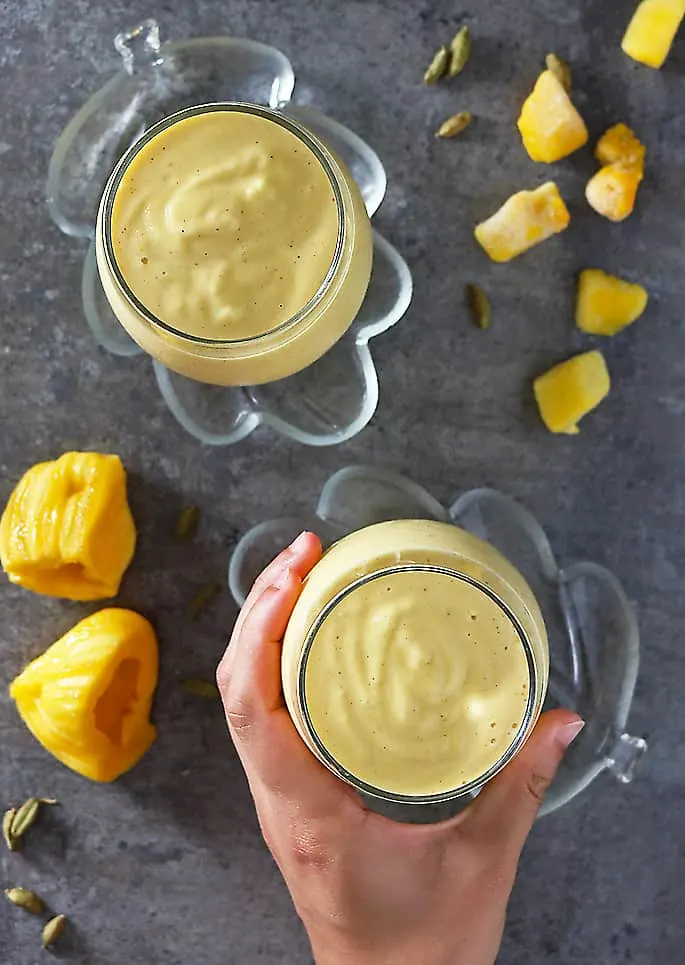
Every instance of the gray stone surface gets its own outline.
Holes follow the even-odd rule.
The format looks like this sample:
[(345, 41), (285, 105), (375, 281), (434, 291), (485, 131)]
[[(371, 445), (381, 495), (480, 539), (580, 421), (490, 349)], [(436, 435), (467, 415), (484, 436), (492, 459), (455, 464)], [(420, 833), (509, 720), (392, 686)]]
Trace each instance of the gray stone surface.
[[(0, 806), (37, 792), (61, 799), (21, 854), (0, 856), (0, 883), (33, 886), (75, 923), (60, 958), (85, 965), (218, 965), (309, 961), (307, 945), (278, 874), (261, 842), (244, 778), (216, 707), (182, 696), (177, 681), (186, 674), (211, 675), (235, 615), (227, 592), (196, 626), (185, 623), (184, 603), (205, 580), (221, 578), (237, 535), (262, 518), (309, 506), (328, 474), (346, 463), (366, 462), (405, 471), (446, 501), (462, 488), (491, 483), (528, 503), (546, 525), (563, 558), (592, 557), (617, 571), (638, 606), (645, 650), (631, 728), (652, 742), (639, 780), (628, 789), (602, 777), (580, 800), (538, 825), (524, 855), (501, 959), (503, 965), (678, 964), (685, 948), (685, 677), (684, 528), (685, 334), (683, 330), (685, 211), (685, 36), (662, 73), (639, 68), (622, 56), (618, 43), (635, 0), (535, 0), (461, 4), (407, 0), (161, 1), (156, 9), (118, 0), (100, 6), (80, 0), (0, 0), (0, 503), (27, 466), (75, 447), (119, 452), (131, 474), (131, 500), (140, 531), (140, 548), (119, 600), (151, 616), (161, 633), (162, 673), (156, 709), (160, 740), (138, 769), (113, 786), (90, 785), (54, 762), (27, 734), (6, 695), (7, 684), (21, 667), (87, 611), (84, 606), (52, 601), (0, 584)], [(305, 450), (262, 430), (237, 448), (206, 450), (183, 433), (162, 405), (148, 363), (111, 358), (94, 346), (79, 308), (81, 250), (50, 225), (42, 191), (51, 146), (66, 120), (116, 64), (110, 37), (150, 12), (159, 17), (167, 37), (231, 32), (274, 42), (289, 55), (300, 74), (320, 88), (320, 105), (365, 135), (386, 161), (391, 185), (378, 222), (412, 264), (417, 292), (409, 316), (374, 348), (382, 379), (382, 405), (370, 428), (337, 450)], [(649, 170), (634, 218), (616, 228), (592, 215), (583, 202), (583, 184), (594, 166), (589, 150), (555, 167), (554, 174), (571, 203), (575, 221), (566, 235), (509, 267), (491, 266), (473, 243), (470, 229), (515, 189), (540, 183), (550, 172), (529, 162), (512, 128), (513, 119), (549, 48), (569, 57), (575, 68), (578, 101), (595, 136), (616, 120), (632, 121), (649, 145)], [(594, 264), (644, 281), (654, 297), (646, 319), (604, 348), (616, 383), (612, 395), (576, 439), (552, 438), (540, 426), (531, 400), (530, 377), (588, 343), (573, 327), (573, 278), (579, 268)], [(419, 83), (426, 60), (463, 14), (469, 16), (477, 37), (472, 67), (454, 87), (428, 91)], [(5, 965), (41, 962), (37, 922), (0, 902), (0, 961)], [(487, 335), (472, 330), (461, 303), (463, 283), (476, 277), (492, 292), (496, 320)], [(191, 548), (178, 549), (169, 536), (178, 507), (193, 500), (204, 510), (198, 539)], [(431, 133), (444, 115), (468, 106), (479, 120), (459, 143), (435, 143)]]

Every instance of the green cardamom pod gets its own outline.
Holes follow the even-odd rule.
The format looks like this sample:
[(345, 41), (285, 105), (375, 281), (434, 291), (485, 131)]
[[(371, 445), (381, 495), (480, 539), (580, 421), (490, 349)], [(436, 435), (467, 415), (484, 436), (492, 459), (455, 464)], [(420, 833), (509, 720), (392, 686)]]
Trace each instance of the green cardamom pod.
[(486, 329), (490, 326), (491, 318), (491, 307), (489, 298), (483, 289), (477, 284), (473, 283), (469, 283), (466, 288), (468, 304), (471, 311), (474, 324), (480, 329)]
[(218, 594), (221, 588), (217, 583), (208, 583), (202, 587), (188, 605), (187, 610), (187, 616), (189, 620), (196, 621), (199, 617), (205, 608)]
[[(52, 806), (58, 803), (55, 799), (31, 797), (16, 810), (8, 828), (8, 837), (14, 844), (14, 848), (10, 845), (11, 850), (17, 850), (20, 844), (21, 839), (26, 832), (30, 829), (35, 822), (39, 814), (42, 805), (47, 805)], [(4, 832), (4, 818), (3, 820), (3, 834)]]
[(42, 947), (46, 949), (52, 946), (60, 937), (64, 930), (68, 920), (65, 915), (60, 914), (49, 920), (44, 927), (42, 933)]
[(207, 699), (215, 700), (220, 699), (220, 692), (216, 684), (199, 678), (192, 677), (184, 679), (181, 683), (181, 687), (187, 694)]
[(18, 842), (11, 830), (12, 824), (16, 815), (16, 808), (11, 808), (4, 813), (2, 821), (2, 836), (9, 850), (14, 851), (18, 850)]
[(431, 86), (444, 77), (450, 65), (450, 52), (446, 46), (443, 46), (438, 49), (433, 58), (424, 75), (424, 83)]
[(34, 824), (38, 816), (40, 808), (40, 800), (34, 797), (27, 800), (17, 809), (10, 827), (10, 833), (13, 838), (20, 839)]
[(436, 138), (451, 138), (456, 136), (463, 132), (471, 123), (473, 119), (471, 112), (465, 111), (453, 115), (444, 121), (436, 133)]
[(572, 74), (570, 65), (555, 53), (551, 53), (546, 56), (546, 66), (549, 71), (555, 75), (567, 92), (570, 92), (572, 85)]
[(19, 887), (4, 890), (5, 894), (9, 901), (16, 906), (21, 908), (34, 915), (42, 915), (46, 908), (44, 901), (32, 891)]
[(194, 536), (197, 529), (200, 514), (197, 506), (192, 505), (183, 508), (178, 517), (175, 530), (176, 537), (184, 541), (189, 541)]
[(472, 42), (470, 29), (467, 25), (463, 25), (452, 40), (449, 50), (450, 58), (447, 72), (447, 76), (451, 78), (460, 74), (465, 67), (470, 57)]

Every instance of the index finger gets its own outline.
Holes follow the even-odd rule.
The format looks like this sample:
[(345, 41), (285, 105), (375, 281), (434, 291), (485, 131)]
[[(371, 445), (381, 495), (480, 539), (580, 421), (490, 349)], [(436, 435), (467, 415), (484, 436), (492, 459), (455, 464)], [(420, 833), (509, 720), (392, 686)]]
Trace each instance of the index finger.
[(235, 641), (240, 633), (246, 619), (256, 602), (268, 587), (275, 585), (286, 570), (290, 570), (302, 580), (318, 561), (322, 554), (322, 547), (319, 538), (313, 533), (304, 531), (266, 567), (264, 571), (258, 576), (247, 597), (236, 622), (231, 639)]
[(281, 649), (280, 642), (301, 589), (301, 578), (289, 568), (276, 577), (276, 583), (265, 587), (256, 599), (231, 647), (233, 660), (222, 662), (217, 674), (229, 728), (259, 807), (262, 788), (293, 801), (310, 816), (327, 814), (350, 797), (346, 788), (311, 753), (295, 729), (283, 698), (280, 667)]

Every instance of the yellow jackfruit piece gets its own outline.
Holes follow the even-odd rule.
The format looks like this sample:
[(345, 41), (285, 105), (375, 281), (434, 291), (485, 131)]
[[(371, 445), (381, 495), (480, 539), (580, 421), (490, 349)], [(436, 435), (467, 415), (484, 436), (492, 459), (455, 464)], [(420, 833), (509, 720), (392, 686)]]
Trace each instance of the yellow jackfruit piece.
[(579, 281), (576, 315), (577, 327), (588, 334), (610, 336), (614, 335), (637, 320), (645, 311), (648, 301), (648, 293), (642, 286), (630, 283), (597, 269), (590, 269), (582, 272)]
[(643, 170), (639, 166), (616, 163), (604, 166), (588, 183), (586, 190), (587, 201), (596, 212), (614, 222), (621, 222), (631, 215), (634, 209), (638, 188), (643, 178)]
[(604, 358), (599, 351), (591, 351), (572, 358), (548, 371), (534, 381), (534, 393), (543, 422), (551, 432), (574, 435), (580, 432), (577, 423), (606, 397), (610, 390), (610, 378)]
[(540, 76), (532, 92), (524, 104), (517, 123), (527, 152), (534, 161), (550, 163), (557, 161), (571, 154), (586, 144), (589, 136), (585, 122), (573, 104), (566, 89), (556, 75), (547, 69)]
[(29, 665), (10, 685), (10, 694), (23, 721), (41, 744), (67, 767), (94, 781), (107, 782), (114, 780), (137, 763), (155, 739), (157, 732), (148, 719), (158, 676), (158, 648), (155, 633), (148, 621), (134, 611), (109, 608), (84, 619)]
[(638, 7), (630, 23), (622, 42), (622, 49), (628, 56), (641, 63), (657, 69), (663, 65), (668, 56), (677, 33), (685, 15), (685, 0), (643, 0)]
[(491, 258), (498, 262), (507, 262), (534, 246), (567, 228), (570, 222), (570, 215), (555, 183), (550, 181), (533, 191), (522, 191), (513, 196), (489, 219), (475, 227), (475, 237)]
[(71, 452), (52, 462), (38, 464), (27, 471), (14, 490), (0, 520), (0, 563), (12, 582), (39, 593), (75, 600), (95, 600), (115, 596), (135, 549), (136, 531), (127, 500), (125, 471), (118, 456)]
[(646, 149), (629, 127), (623, 123), (619, 123), (607, 131), (598, 142), (595, 153), (598, 160), (603, 166), (618, 163), (626, 165), (634, 165), (644, 168)]

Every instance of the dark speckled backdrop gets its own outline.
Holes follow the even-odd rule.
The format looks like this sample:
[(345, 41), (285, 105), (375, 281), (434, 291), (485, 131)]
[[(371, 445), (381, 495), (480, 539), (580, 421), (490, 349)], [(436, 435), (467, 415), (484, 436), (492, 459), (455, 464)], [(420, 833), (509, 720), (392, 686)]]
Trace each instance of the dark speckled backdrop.
[[(638, 782), (626, 789), (603, 777), (579, 801), (537, 826), (523, 859), (501, 960), (506, 965), (679, 964), (685, 947), (685, 490), (685, 270), (685, 35), (662, 73), (641, 68), (625, 59), (618, 45), (635, 0), (494, 0), (470, 3), (397, 0), (249, 0), (86, 3), (82, 0), (0, 0), (0, 503), (28, 465), (78, 447), (119, 452), (130, 471), (130, 490), (141, 546), (119, 600), (151, 616), (160, 632), (163, 668), (156, 709), (160, 740), (139, 768), (112, 787), (91, 786), (50, 759), (20, 723), (5, 693), (14, 673), (85, 613), (83, 606), (47, 600), (0, 583), (0, 807), (33, 793), (56, 795), (64, 805), (48, 814), (21, 856), (0, 856), (0, 885), (31, 885), (74, 920), (61, 960), (88, 965), (219, 965), (310, 961), (307, 944), (281, 881), (260, 839), (247, 788), (217, 708), (182, 695), (177, 680), (187, 674), (211, 675), (235, 615), (228, 593), (194, 626), (184, 621), (184, 604), (202, 582), (221, 578), (237, 535), (262, 518), (308, 507), (328, 474), (349, 462), (397, 467), (446, 500), (464, 488), (490, 483), (525, 501), (547, 526), (563, 559), (587, 555), (615, 569), (638, 606), (645, 650), (630, 730), (647, 735), (652, 745)], [(410, 261), (417, 285), (413, 309), (397, 329), (374, 344), (382, 382), (382, 406), (370, 427), (349, 445), (320, 452), (297, 447), (263, 430), (236, 448), (204, 449), (182, 431), (162, 405), (149, 363), (112, 358), (94, 346), (78, 302), (82, 251), (50, 224), (42, 196), (51, 146), (67, 119), (116, 65), (111, 36), (152, 13), (168, 37), (231, 32), (272, 42), (288, 53), (304, 83), (317, 87), (320, 106), (365, 135), (386, 162), (390, 186), (378, 223)], [(649, 145), (649, 170), (635, 216), (623, 226), (612, 226), (592, 214), (583, 202), (583, 185), (594, 165), (588, 150), (556, 166), (555, 174), (575, 216), (568, 233), (508, 268), (492, 266), (472, 242), (471, 227), (515, 190), (540, 183), (550, 172), (529, 162), (511, 125), (550, 48), (574, 62), (578, 103), (595, 137), (618, 119), (632, 122)], [(573, 327), (574, 274), (592, 264), (644, 281), (654, 298), (646, 318), (605, 347), (615, 389), (578, 438), (553, 438), (539, 425), (529, 390), (530, 377), (588, 343)], [(461, 83), (429, 92), (420, 84), (424, 63), (464, 14), (476, 34), (473, 62)], [(0, 901), (0, 961), (5, 965), (31, 965), (45, 959), (37, 948), (38, 923)], [(472, 330), (461, 303), (463, 283), (479, 277), (493, 296), (495, 321), (488, 334)], [(431, 132), (447, 113), (471, 108), (479, 120), (460, 142), (436, 143)], [(178, 508), (196, 501), (204, 511), (197, 541), (179, 549), (170, 536)]]

